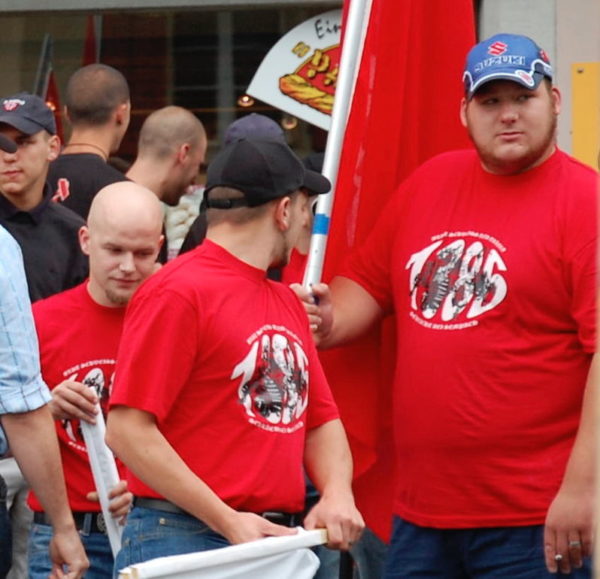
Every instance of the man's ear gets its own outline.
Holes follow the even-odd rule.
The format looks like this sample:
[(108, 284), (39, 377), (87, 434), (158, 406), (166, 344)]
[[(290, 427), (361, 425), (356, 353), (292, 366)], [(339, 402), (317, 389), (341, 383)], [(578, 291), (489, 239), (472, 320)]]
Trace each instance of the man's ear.
[(123, 125), (128, 126), (130, 118), (130, 104), (128, 101), (117, 106), (115, 110), (115, 121), (117, 125)]
[(291, 199), (289, 196), (285, 196), (277, 201), (275, 207), (274, 214), (275, 222), (278, 228), (282, 231), (286, 231), (290, 228), (291, 212)]
[(467, 127), (467, 121), (466, 114), (467, 102), (466, 98), (463, 97), (461, 100), (460, 107), (460, 120), (463, 126), (463, 127)]
[(551, 94), (552, 96), (553, 108), (555, 115), (559, 114), (561, 110), (561, 106), (562, 98), (561, 94), (558, 88), (553, 86), (552, 89)]
[(89, 249), (90, 239), (89, 230), (87, 226), (82, 226), (79, 230), (78, 234), (79, 242), (82, 251), (85, 255), (89, 256)]
[(51, 135), (48, 141), (48, 148), (49, 146), (48, 155), (48, 161), (53, 161), (60, 155), (61, 147), (61, 142), (60, 138), (56, 135)]
[(177, 152), (177, 162), (180, 164), (184, 164), (190, 153), (190, 147), (189, 143), (183, 143), (179, 148)]

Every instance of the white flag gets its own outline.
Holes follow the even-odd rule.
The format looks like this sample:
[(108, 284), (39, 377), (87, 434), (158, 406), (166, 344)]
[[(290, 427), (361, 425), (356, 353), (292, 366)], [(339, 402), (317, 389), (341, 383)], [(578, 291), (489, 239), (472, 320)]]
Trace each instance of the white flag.
[(312, 579), (319, 566), (319, 559), (308, 547), (325, 543), (327, 539), (325, 530), (306, 531), (300, 528), (295, 536), (273, 537), (204, 552), (164, 557), (131, 566), (120, 571), (119, 579), (132, 578), (139, 579), (162, 578), (192, 579)]

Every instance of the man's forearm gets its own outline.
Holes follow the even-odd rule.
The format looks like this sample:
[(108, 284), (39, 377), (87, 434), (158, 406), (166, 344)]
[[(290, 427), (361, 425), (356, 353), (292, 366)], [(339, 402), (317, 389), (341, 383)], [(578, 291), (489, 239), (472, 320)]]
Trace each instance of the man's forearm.
[(351, 492), (353, 468), (352, 457), (344, 429), (340, 420), (333, 420), (307, 432), (305, 448), (305, 467), (312, 482), (322, 495), (330, 490)]
[(109, 411), (107, 422), (107, 443), (128, 469), (147, 485), (165, 498), (197, 518), (203, 521), (215, 531), (225, 534), (230, 518), (236, 512), (227, 505), (199, 478), (192, 472), (157, 428), (153, 418), (150, 414), (131, 408), (120, 406)]
[(40, 501), (45, 511), (52, 521), (55, 530), (72, 528), (74, 525), (67, 498), (57, 437), (53, 421), (47, 405), (35, 410), (24, 413), (3, 415), (1, 420), (8, 439), (11, 451), (26, 479)]
[(589, 491), (595, 488), (594, 482), (596, 473), (597, 421), (597, 411), (599, 399), (598, 392), (598, 380), (600, 376), (600, 360), (595, 353), (592, 363), (586, 387), (581, 414), (581, 418), (576, 439), (572, 450), (563, 481), (563, 487), (569, 487)]

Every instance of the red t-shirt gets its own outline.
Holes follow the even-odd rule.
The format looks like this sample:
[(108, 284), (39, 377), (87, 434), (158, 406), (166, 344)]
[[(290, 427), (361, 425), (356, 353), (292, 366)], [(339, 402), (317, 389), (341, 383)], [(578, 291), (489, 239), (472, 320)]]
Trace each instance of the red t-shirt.
[[(257, 512), (276, 510), (295, 512), (302, 510), (304, 502), (304, 484), (302, 461), (306, 431), (336, 418), (338, 414), (316, 354), (304, 308), (289, 288), (265, 278), (265, 273), (239, 260), (216, 244), (206, 240), (201, 246), (168, 264), (140, 287), (129, 305), (110, 406), (123, 405), (144, 410), (156, 416), (159, 429), (186, 464), (223, 500), (235, 509)], [(129, 472), (130, 489), (138, 496), (155, 497), (160, 495)]]
[(282, 268), (281, 282), (287, 285), (295, 283), (302, 283), (308, 259), (308, 255), (300, 253), (297, 249), (293, 248), (290, 254), (290, 259), (288, 264)]
[[(101, 306), (90, 298), (86, 282), (76, 287), (33, 304), (33, 313), (39, 340), (42, 375), (51, 390), (66, 379), (89, 384), (94, 387), (100, 399), (103, 412), (107, 411), (108, 399), (114, 373), (115, 361), (126, 308)], [(100, 503), (87, 501), (86, 494), (96, 490), (87, 452), (78, 420), (55, 421), (59, 442), (69, 501), (72, 511), (100, 511)], [(34, 494), (30, 492), (29, 503), (34, 511), (43, 511), (42, 507)]]
[(517, 176), (495, 176), (484, 171), (474, 151), (462, 151), (442, 155), (425, 164), (403, 184), (386, 209), (367, 242), (350, 260), (343, 274), (361, 284), (386, 311), (395, 311), (397, 322), (397, 365), (394, 385), (395, 437), (398, 483), (394, 506), (396, 514), (418, 525), (446, 528), (541, 524), (559, 487), (578, 426), (584, 388), (595, 341), (597, 173), (559, 151), (539, 167)]

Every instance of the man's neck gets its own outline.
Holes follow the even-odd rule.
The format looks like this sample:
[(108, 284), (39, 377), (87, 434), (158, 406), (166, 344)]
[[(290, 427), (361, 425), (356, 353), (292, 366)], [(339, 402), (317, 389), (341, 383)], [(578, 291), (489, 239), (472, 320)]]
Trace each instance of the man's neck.
[(129, 169), (126, 174), (128, 178), (136, 183), (149, 189), (155, 193), (159, 199), (162, 199), (162, 194), (164, 187), (166, 170), (159, 161), (152, 163), (145, 162), (137, 159)]
[(238, 227), (225, 223), (208, 227), (206, 238), (218, 245), (245, 263), (253, 267), (266, 271), (271, 264), (274, 251), (273, 243), (269, 236), (262, 233), (257, 228), (244, 226)]
[(113, 135), (108, 128), (99, 128), (95, 129), (74, 129), (70, 137), (68, 142), (63, 149), (63, 152), (67, 154), (88, 153), (95, 154), (102, 157), (106, 161), (112, 152)]
[(16, 195), (12, 195), (4, 192), (0, 192), (3, 196), (15, 206), (19, 211), (30, 211), (39, 205), (43, 199), (44, 189), (42, 188)]

